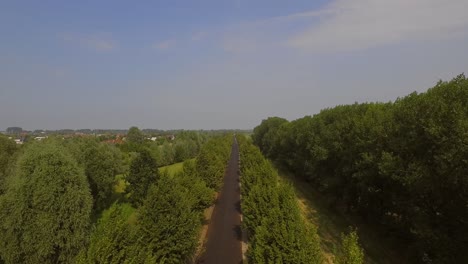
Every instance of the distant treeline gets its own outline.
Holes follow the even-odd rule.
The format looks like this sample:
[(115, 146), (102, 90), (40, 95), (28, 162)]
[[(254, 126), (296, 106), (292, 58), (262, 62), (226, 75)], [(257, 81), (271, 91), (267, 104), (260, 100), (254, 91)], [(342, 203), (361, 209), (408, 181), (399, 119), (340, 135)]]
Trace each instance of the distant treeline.
[(318, 114), (301, 118), (291, 122), (279, 117), (268, 118), (254, 129), (253, 140), (264, 154), (299, 177), (305, 178), (319, 191), (332, 207), (345, 213), (358, 216), (377, 230), (383, 236), (391, 236), (401, 244), (402, 258), (408, 255), (411, 263), (468, 263), (468, 80), (461, 75), (448, 82), (439, 82), (436, 86), (421, 94), (414, 93), (390, 103), (367, 103), (338, 106), (323, 110)]
[[(7, 134), (18, 134), (25, 133), (37, 135), (67, 135), (74, 134), (97, 135), (99, 134), (104, 135), (125, 135), (130, 131), (127, 129), (68, 129), (48, 130), (44, 130), (38, 129), (30, 131), (24, 129), (20, 127), (8, 127), (5, 132)], [(147, 136), (170, 135), (175, 135), (189, 131), (194, 131), (198, 132), (215, 134), (220, 135), (228, 133), (251, 133), (251, 130), (229, 129), (214, 129), (202, 130), (204, 129), (196, 130), (174, 129), (169, 130), (153, 129), (141, 129), (142, 133)]]
[(146, 148), (151, 154), (154, 159), (156, 159), (158, 166), (164, 166), (183, 161), (187, 159), (194, 158), (200, 150), (203, 144), (207, 142), (211, 138), (215, 137), (217, 134), (199, 132), (197, 131), (181, 131), (172, 139), (167, 137), (161, 136), (157, 139), (153, 141), (151, 140), (147, 140), (147, 136), (141, 131), (135, 127), (133, 127), (128, 131), (125, 144), (117, 144), (123, 152), (130, 153), (142, 148)]

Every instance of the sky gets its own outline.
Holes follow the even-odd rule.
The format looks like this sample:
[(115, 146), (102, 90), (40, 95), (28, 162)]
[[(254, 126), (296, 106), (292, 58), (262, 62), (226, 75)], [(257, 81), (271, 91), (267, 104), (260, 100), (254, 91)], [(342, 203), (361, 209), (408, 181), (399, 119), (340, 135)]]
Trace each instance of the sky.
[(270, 116), (280, 116), (291, 120), (318, 113), (321, 109), (354, 102), (391, 101), (415, 91), (424, 92), (441, 80), (449, 80), (459, 74), (468, 72), (468, 0), (334, 0), (328, 1), (276, 0), (114, 1), (43, 1), (1, 0), (0, 5), (0, 131), (14, 125), (29, 129), (127, 128), (131, 126), (160, 129), (251, 129)]

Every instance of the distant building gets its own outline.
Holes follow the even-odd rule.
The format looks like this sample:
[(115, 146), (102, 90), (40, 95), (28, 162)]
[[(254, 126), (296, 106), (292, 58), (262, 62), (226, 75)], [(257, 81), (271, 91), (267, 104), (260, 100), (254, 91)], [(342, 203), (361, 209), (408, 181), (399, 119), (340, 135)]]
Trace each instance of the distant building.
[(111, 144), (122, 144), (124, 143), (123, 139), (121, 135), (118, 135), (114, 138), (116, 139), (110, 139), (103, 141), (104, 143)]
[(47, 138), (46, 136), (40, 136), (33, 138), (38, 141), (40, 141)]
[(14, 139), (15, 143), (20, 145), (24, 143), (23, 142), (21, 139)]

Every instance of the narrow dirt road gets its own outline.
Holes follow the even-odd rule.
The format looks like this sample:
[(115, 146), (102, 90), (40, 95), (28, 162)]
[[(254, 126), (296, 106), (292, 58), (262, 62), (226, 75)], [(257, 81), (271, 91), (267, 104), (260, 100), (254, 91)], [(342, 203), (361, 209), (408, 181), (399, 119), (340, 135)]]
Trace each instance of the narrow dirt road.
[(233, 263), (237, 264), (242, 263), (241, 242), (241, 230), (240, 226), (241, 222), (240, 215), (240, 193), (238, 168), (239, 154), (237, 142), (234, 141), (231, 152), (231, 156), (224, 177), (223, 186), (214, 209), (208, 231), (208, 238), (205, 251), (197, 263), (216, 264), (228, 264)]

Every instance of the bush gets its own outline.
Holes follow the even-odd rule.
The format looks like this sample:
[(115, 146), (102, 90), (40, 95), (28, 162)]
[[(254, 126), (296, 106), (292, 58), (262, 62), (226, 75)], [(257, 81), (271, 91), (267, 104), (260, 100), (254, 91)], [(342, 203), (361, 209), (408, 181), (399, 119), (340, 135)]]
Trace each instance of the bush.
[(356, 231), (352, 231), (346, 235), (342, 234), (341, 239), (341, 249), (337, 255), (336, 262), (338, 264), (360, 264), (364, 263), (364, 254), (362, 249), (359, 244), (358, 240), (358, 236)]

